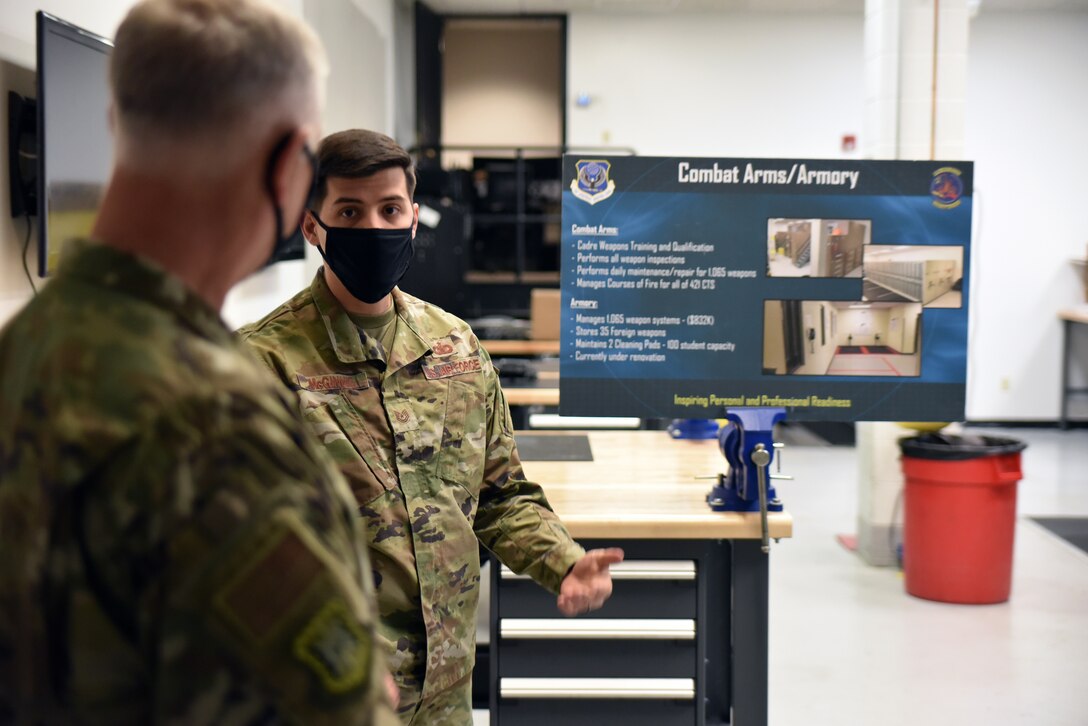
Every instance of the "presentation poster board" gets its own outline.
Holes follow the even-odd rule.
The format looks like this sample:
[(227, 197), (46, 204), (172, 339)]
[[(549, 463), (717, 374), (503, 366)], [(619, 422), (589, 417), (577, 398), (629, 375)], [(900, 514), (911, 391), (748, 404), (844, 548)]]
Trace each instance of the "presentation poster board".
[(784, 406), (794, 420), (954, 421), (964, 418), (966, 373), (973, 165), (969, 162), (730, 159), (571, 155), (563, 159), (560, 412), (565, 415), (715, 418), (735, 406)]

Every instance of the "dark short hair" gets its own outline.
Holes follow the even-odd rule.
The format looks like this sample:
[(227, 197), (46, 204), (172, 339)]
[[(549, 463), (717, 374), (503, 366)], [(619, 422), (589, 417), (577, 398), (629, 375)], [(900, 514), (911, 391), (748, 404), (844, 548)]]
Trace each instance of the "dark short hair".
[(416, 183), (415, 169), (412, 157), (390, 137), (377, 132), (359, 129), (352, 129), (331, 134), (322, 140), (317, 150), (318, 172), (312, 206), (319, 209), (327, 193), (327, 181), (330, 177), (355, 179), (368, 177), (384, 169), (398, 167), (404, 169), (409, 199), (413, 200)]

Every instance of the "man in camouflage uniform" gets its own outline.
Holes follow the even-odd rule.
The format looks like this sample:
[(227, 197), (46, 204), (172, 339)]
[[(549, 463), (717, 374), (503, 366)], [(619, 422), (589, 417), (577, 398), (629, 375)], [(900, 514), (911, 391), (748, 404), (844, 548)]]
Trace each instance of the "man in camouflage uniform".
[(283, 221), (300, 216), (313, 174), (307, 145), (316, 135), (324, 57), (315, 36), (299, 22), (259, 0), (147, 0), (133, 8), (118, 30), (110, 71), (117, 155), (93, 234), (95, 242), (71, 242), (54, 280), (0, 333), (0, 722), (34, 724), (397, 724), (385, 684), (384, 658), (376, 647), (371, 571), (349, 488), (300, 418), (296, 404), (239, 345), (217, 313), (228, 288), (264, 263), (283, 238)]
[(570, 616), (599, 607), (612, 591), (608, 565), (623, 558), (620, 550), (583, 551), (552, 512), (539, 485), (525, 480), (516, 450), (508, 408), (491, 361), (467, 323), (394, 287), (407, 268), (419, 210), (412, 202), (415, 180), (410, 156), (388, 136), (356, 129), (331, 135), (318, 148), (318, 191), (303, 222), (303, 233), (327, 261), (309, 286), (261, 321), (239, 331), (245, 341), (300, 398), (303, 415), (347, 477), (357, 499), (369, 543), (380, 612), (380, 635), (400, 691), (400, 713), (403, 723), (471, 725), (470, 681), (475, 657), (475, 627), (480, 581), (479, 542), (491, 550), (507, 565), (559, 595), (559, 609)]

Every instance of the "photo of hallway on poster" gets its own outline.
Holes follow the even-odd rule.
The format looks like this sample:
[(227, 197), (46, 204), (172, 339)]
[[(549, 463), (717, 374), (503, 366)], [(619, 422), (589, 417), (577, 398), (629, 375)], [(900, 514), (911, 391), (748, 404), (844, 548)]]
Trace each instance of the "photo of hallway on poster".
[(767, 222), (767, 277), (861, 278), (863, 269), (863, 248), (871, 242), (871, 220), (847, 220), (772, 218)]
[(921, 373), (922, 305), (917, 303), (875, 303), (840, 301), (784, 300), (766, 300), (764, 305), (763, 370), (764, 375), (918, 377)]

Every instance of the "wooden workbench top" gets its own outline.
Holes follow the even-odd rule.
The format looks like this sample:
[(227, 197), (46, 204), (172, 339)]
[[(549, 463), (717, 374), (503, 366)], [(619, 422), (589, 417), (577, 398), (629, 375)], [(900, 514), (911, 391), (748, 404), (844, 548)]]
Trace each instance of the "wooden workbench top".
[[(704, 500), (715, 481), (695, 478), (724, 472), (726, 464), (715, 440), (674, 440), (664, 431), (535, 432), (531, 435), (588, 435), (594, 459), (588, 462), (552, 461), (522, 461), (527, 478), (542, 485), (552, 506), (575, 538), (666, 539), (757, 539), (761, 536), (759, 513), (714, 512)], [(769, 514), (770, 536), (791, 537), (793, 520), (787, 512)]]
[(531, 405), (548, 406), (559, 406), (559, 387), (504, 387), (504, 395), (509, 406), (527, 406)]
[(491, 357), (504, 356), (529, 356), (558, 355), (560, 351), (560, 340), (481, 340), (480, 343)]
[(1063, 309), (1058, 312), (1058, 317), (1063, 320), (1067, 320), (1079, 323), (1088, 324), (1088, 303)]

